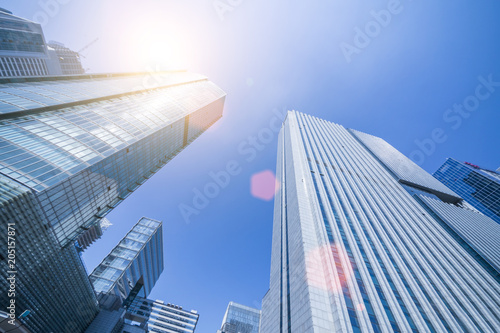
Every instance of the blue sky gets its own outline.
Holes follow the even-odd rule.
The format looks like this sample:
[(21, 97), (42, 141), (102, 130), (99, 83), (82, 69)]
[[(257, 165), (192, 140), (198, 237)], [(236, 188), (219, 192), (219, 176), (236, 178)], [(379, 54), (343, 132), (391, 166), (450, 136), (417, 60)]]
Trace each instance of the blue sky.
[[(267, 128), (277, 111), (294, 109), (381, 137), (405, 154), (411, 156), (430, 172), (434, 172), (449, 156), (495, 170), (499, 166), (500, 84), (500, 4), (496, 1), (370, 1), (327, 1), (197, 0), (119, 0), (26, 0), (21, 1), (0, 1), (0, 5), (23, 17), (43, 20), (46, 39), (59, 41), (84, 54), (83, 64), (92, 72), (142, 71), (160, 68), (182, 68), (205, 74), (227, 92), (224, 117), (139, 189), (108, 216), (113, 225), (99, 241), (86, 251), (85, 260), (90, 271), (143, 215), (164, 221), (165, 270), (150, 296), (197, 310), (201, 313), (197, 332), (214, 332), (219, 326), (229, 300), (257, 307), (268, 288), (270, 259), (273, 203), (255, 198), (250, 194), (250, 179), (255, 173), (276, 168), (276, 132), (250, 162), (237, 148)], [(228, 161), (237, 161), (241, 169), (209, 204), (186, 223), (178, 209), (181, 204), (192, 204), (195, 189), (201, 189), (211, 181), (210, 173), (224, 170)]]

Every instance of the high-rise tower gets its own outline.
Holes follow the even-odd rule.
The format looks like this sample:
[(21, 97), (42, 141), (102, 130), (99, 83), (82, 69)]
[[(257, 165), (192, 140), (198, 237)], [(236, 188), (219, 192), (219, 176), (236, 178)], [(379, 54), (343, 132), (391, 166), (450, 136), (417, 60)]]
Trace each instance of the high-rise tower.
[(0, 8), (0, 77), (39, 76), (53, 74), (57, 74), (57, 68), (60, 72), (59, 62), (56, 58), (54, 64), (50, 59), (50, 55), (46, 45), (41, 25), (26, 19), (15, 16), (10, 11)]
[(467, 162), (461, 162), (449, 157), (444, 164), (432, 175), (457, 193), (476, 209), (500, 224), (500, 168), (496, 171), (484, 169), (474, 164)]
[(129, 297), (131, 303), (136, 296), (147, 297), (155, 284), (164, 268), (163, 253), (163, 243), (162, 222), (143, 217), (137, 223), (117, 245), (102, 261), (94, 270), (90, 276), (91, 281), (97, 294), (106, 294), (111, 293), (117, 296), (124, 302)]
[(21, 320), (34, 332), (79, 332), (85, 329), (98, 311), (97, 301), (89, 279), (74, 244), (79, 237), (102, 220), (108, 213), (222, 116), (225, 93), (202, 75), (184, 72), (162, 72), (133, 74), (100, 74), (58, 77), (0, 79), (0, 221), (3, 229), (11, 228), (12, 242), (0, 242), (0, 254), (15, 252), (15, 263), (1, 255), (0, 266), (2, 279), (13, 276), (16, 282), (13, 298), (2, 288), (0, 296), (0, 304), (8, 304), (14, 299), (16, 316), (29, 309), (29, 314)]
[(497, 271), (472, 248), (454, 236), (443, 219), (449, 218), (444, 212), (449, 209), (468, 215), (470, 224), (485, 216), (468, 209), (462, 198), (435, 179), (383, 140), (327, 121), (296, 112), (289, 112), (280, 132), (278, 144), (277, 178), (280, 186), (275, 198), (270, 288), (263, 300), (261, 333), (332, 332), (492, 332), (500, 331), (500, 277)]
[(234, 302), (229, 302), (228, 306), (222, 322), (221, 329), (216, 332), (219, 333), (259, 333), (259, 329), (261, 312), (260, 310), (239, 304)]

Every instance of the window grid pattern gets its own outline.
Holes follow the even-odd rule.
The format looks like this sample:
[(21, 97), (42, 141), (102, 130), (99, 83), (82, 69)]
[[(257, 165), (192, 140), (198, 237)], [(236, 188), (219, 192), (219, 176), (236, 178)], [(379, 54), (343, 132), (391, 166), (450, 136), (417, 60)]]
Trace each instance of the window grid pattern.
[(161, 301), (154, 301), (140, 297), (136, 297), (127, 310), (125, 317), (125, 329), (128, 325), (137, 326), (150, 332), (167, 333), (177, 332), (184, 333), (194, 333), (199, 317), (196, 311), (188, 311), (184, 310), (179, 306), (171, 304), (166, 304)]
[[(356, 309), (347, 281), (349, 274), (345, 273), (340, 259), (339, 250), (344, 246), (349, 262), (349, 267), (354, 273), (356, 282), (360, 290), (363, 302), (360, 306), (367, 309), (370, 316), (370, 321), (374, 332), (379, 333), (380, 329), (378, 321), (373, 313), (373, 309), (364, 284), (358, 269), (350, 246), (347, 239), (338, 215), (333, 209), (333, 205), (329, 205), (323, 202), (317, 179), (311, 163), (311, 157), (308, 157), (308, 162), (312, 175), (313, 182), (326, 232), (330, 243), (338, 277), (340, 283), (351, 325), (353, 333), (360, 333), (361, 329), (358, 317), (356, 313)], [(342, 242), (337, 241), (334, 239), (327, 212), (326, 207), (331, 207), (334, 215), (336, 224), (339, 230), (341, 236)], [(312, 146), (306, 144), (305, 135), (301, 135), (304, 148)], [(396, 332), (400, 332), (396, 323), (394, 323)], [(309, 155), (310, 148), (306, 150)], [(306, 137), (309, 143), (310, 137)]]
[(442, 220), (466, 241), (500, 273), (500, 249), (497, 245), (500, 244), (500, 225), (489, 218), (479, 213), (465, 209), (424, 196), (420, 195), (418, 197)]
[[(147, 75), (138, 75), (107, 77), (98, 77), (90, 79), (53, 80), (19, 83), (10, 83), (0, 84), (0, 99), (4, 102), (0, 107), (0, 114), (58, 105), (64, 103), (83, 102), (90, 99), (104, 98), (108, 96), (139, 92), (146, 90), (160, 89), (179, 84), (193, 82), (206, 79), (207, 78), (199, 74), (182, 72), (178, 73), (166, 73), (160, 72)], [(194, 103), (198, 98), (203, 99), (209, 93), (204, 93), (195, 99)], [(182, 99), (181, 104), (188, 104), (187, 97)], [(8, 104), (5, 108), (3, 104)]]
[[(406, 176), (402, 169), (399, 177), (395, 177), (393, 171), (384, 164), (383, 144), (379, 150), (380, 159), (368, 147), (369, 136), (361, 142), (355, 133), (338, 125), (295, 112), (289, 112), (280, 133), (280, 139), (293, 148), (283, 152), (279, 149), (278, 166), (284, 162), (291, 173), (281, 187), (287, 189), (287, 196), (294, 199), (294, 206), (289, 202), (285, 210), (299, 213), (301, 229), (293, 228), (289, 238), (301, 238), (306, 253), (302, 256), (299, 244), (291, 248), (290, 269), (300, 266), (301, 261), (308, 260), (308, 251), (319, 251), (307, 247), (311, 233), (317, 237), (319, 246), (334, 239), (348, 244), (359, 272), (351, 271), (347, 286), (355, 305), (364, 302), (363, 292), (368, 296), (373, 312), (366, 306), (355, 309), (360, 333), (374, 330), (369, 311), (374, 314), (382, 330), (394, 331), (393, 321), (403, 331), (424, 332), (459, 331), (490, 332), (500, 330), (498, 299), (500, 285), (493, 275), (443, 227), (443, 222), (429, 211), (413, 195), (427, 194), (420, 200), (435, 201), (461, 211), (466, 209), (446, 203), (452, 195), (428, 182), (428, 178), (417, 174)], [(298, 280), (291, 280), (291, 295), (292, 331), (314, 332), (349, 331), (342, 325), (350, 322), (346, 308), (337, 301), (343, 298), (344, 288), (340, 289), (328, 277), (327, 272), (336, 272), (336, 256), (330, 251), (324, 260), (316, 263), (321, 266), (315, 271), (325, 273), (325, 280), (333, 285), (326, 287), (332, 294), (330, 298), (334, 329), (324, 330), (320, 324), (328, 314), (316, 311), (311, 304), (319, 299), (312, 291), (318, 286), (309, 280), (300, 283), (308, 285), (309, 294), (304, 294)], [(262, 333), (285, 332), (285, 327), (277, 331), (271, 321), (279, 322), (277, 307), (280, 295), (276, 291), (276, 257), (280, 255), (275, 236), (277, 207), (283, 204), (281, 197), (276, 199), (270, 290), (263, 299)], [(322, 215), (332, 216), (329, 224), (324, 223), (324, 234), (310, 232), (314, 219), (322, 220)], [(413, 184), (419, 189), (413, 193), (405, 189)], [(309, 140), (315, 140), (309, 143), (300, 141), (301, 133)], [(402, 178), (411, 179), (404, 186), (398, 181)], [(288, 216), (285, 223), (294, 222), (295, 216)], [(340, 262), (349, 269), (349, 258)], [(276, 174), (283, 182), (283, 172)], [(361, 276), (362, 285), (354, 281)], [(311, 202), (309, 206), (300, 204), (304, 201)], [(394, 160), (390, 168), (398, 168)], [(334, 218), (336, 212), (339, 217), (336, 224)], [(311, 155), (308, 149), (318, 155)]]
[[(32, 115), (4, 121), (0, 121), (0, 144), (2, 148), (0, 152), (0, 172), (9, 175), (38, 190), (42, 190), (99, 161), (125, 147), (186, 116), (189, 112), (200, 108), (221, 96), (221, 91), (208, 81), (169, 88), (166, 94), (164, 89), (121, 98)], [(206, 118), (195, 117), (197, 131), (190, 130), (194, 136), (207, 128)], [(208, 93), (203, 98), (195, 97), (200, 90)]]
[(260, 314), (260, 310), (248, 307), (234, 302), (230, 302), (226, 311), (222, 324), (221, 328), (220, 333), (259, 333)]
[[(18, 245), (19, 258), (23, 263), (19, 284), (22, 293), (19, 297), (20, 308), (31, 309), (33, 313), (24, 320), (32, 332), (82, 332), (98, 311), (97, 301), (83, 264), (73, 244), (77, 237), (94, 225), (197, 137), (203, 131), (193, 130), (188, 117), (204, 119), (208, 124), (203, 124), (203, 128), (207, 128), (221, 117), (225, 93), (211, 83), (189, 73), (169, 74), (173, 79), (161, 82), (165, 86), (151, 87), (151, 81), (154, 77), (136, 75), (129, 92), (147, 89), (150, 94), (144, 92), (113, 98), (102, 94), (125, 90), (119, 77), (96, 79), (69, 79), (41, 81), (32, 78), (23, 83), (4, 83), (12, 80), (1, 80), (0, 91), (0, 113), (6, 113), (6, 106), (11, 107), (10, 112), (29, 110), (57, 101), (55, 106), (16, 118), (12, 115), (2, 117), (0, 152), (2, 162), (0, 179), (8, 179), (7, 185), (0, 182), (0, 214), (4, 220), (16, 220), (21, 227), (18, 231), (30, 239)], [(152, 288), (163, 267), (163, 251), (157, 250), (161, 245), (161, 236), (151, 238), (134, 262), (134, 252), (124, 248), (119, 260), (113, 261), (111, 269), (120, 269), (129, 264), (122, 279), (118, 280), (113, 291), (125, 297), (131, 289), (130, 284), (137, 280), (136, 287), (143, 283), (142, 294)], [(109, 99), (93, 102), (88, 102), (91, 94), (84, 86), (95, 81), (103, 81), (93, 96)], [(11, 184), (22, 185), (30, 198), (29, 205), (19, 197), (11, 197), (17, 187)], [(144, 239), (143, 230), (130, 234), (134, 239), (126, 244), (135, 249)], [(194, 90), (185, 89), (184, 93), (192, 96), (179, 96), (173, 93), (188, 85), (197, 86)], [(57, 109), (58, 104), (81, 100), (81, 104)], [(117, 273), (111, 270), (105, 274), (107, 278), (114, 279)], [(176, 105), (169, 110), (162, 108), (162, 104)], [(114, 109), (112, 103), (118, 103), (123, 110)], [(50, 313), (62, 306), (65, 311)], [(74, 86), (65, 90), (65, 83)], [(190, 129), (193, 137), (184, 134)], [(8, 270), (4, 266), (2, 279)], [(150, 275), (142, 275), (148, 268)], [(156, 102), (150, 98), (156, 93)], [(168, 99), (179, 99), (170, 103)]]
[[(403, 298), (397, 289), (384, 263), (380, 254), (367, 230), (360, 211), (356, 206), (360, 207), (365, 219), (367, 217), (365, 208), (361, 205), (354, 205), (354, 198), (351, 203), (343, 198), (337, 186), (332, 184), (335, 196), (330, 191), (327, 185), (328, 179), (336, 179), (343, 176), (336, 173), (324, 163), (317, 163), (321, 171), (321, 178), (323, 185), (327, 192), (327, 197), (332, 208), (336, 206), (331, 198), (336, 198), (344, 215), (356, 242), (383, 306), (386, 312), (392, 327), (395, 332), (400, 330), (396, 322), (388, 304), (387, 299), (379, 283), (365, 250), (352, 221), (350, 216), (347, 212), (352, 211), (363, 232), (391, 288), (410, 327), (413, 332), (419, 332), (413, 319), (412, 319), (408, 309), (404, 303)], [(405, 287), (426, 323), (431, 333), (436, 331), (415, 295), (411, 289), (392, 256), (387, 250), (384, 243), (381, 243)], [(299, 121), (304, 131), (311, 131), (315, 134), (311, 136), (316, 140), (316, 146), (322, 148), (324, 153), (330, 151), (330, 157), (335, 150), (335, 156), (340, 156), (333, 145), (329, 145), (324, 141), (318, 140), (319, 134), (315, 126), (304, 126), (305, 118), (299, 115)], [(371, 322), (376, 322), (376, 318), (372, 309), (367, 308)], [(341, 229), (339, 216), (335, 209), (333, 211), (337, 223)], [(347, 183), (346, 183), (351, 192), (355, 189)], [(368, 217), (366, 221), (373, 225), (373, 223)], [(312, 170), (311, 159), (308, 157), (311, 170)], [(326, 157), (329, 163), (335, 163), (327, 157)], [(321, 160), (317, 155), (315, 161)], [(348, 162), (344, 161), (349, 166), (351, 166)], [(319, 127), (324, 124), (320, 123)]]
[(40, 33), (36, 32), (7, 29), (0, 28), (0, 51), (10, 51), (25, 52), (38, 53), (45, 54), (46, 48), (43, 37)]
[(59, 63), (61, 67), (62, 73), (63, 75), (67, 75), (82, 74), (85, 72), (81, 64), (80, 57), (79, 53), (61, 45), (52, 43), (48, 43), (47, 46), (53, 48), (59, 59)]
[[(0, 77), (7, 77), (30, 76), (43, 76), (48, 75), (47, 67), (44, 59), (27, 57), (0, 57)], [(20, 110), (20, 108), (11, 104), (4, 102), (0, 102), (0, 113), (7, 113), (12, 111), (16, 111)]]
[[(30, 315), (22, 319), (32, 333), (57, 332), (70, 333), (84, 331), (98, 312), (97, 300), (80, 257), (73, 245), (61, 249), (58, 243), (46, 226), (47, 222), (35, 196), (31, 193), (29, 189), (5, 177), (0, 174), (0, 220), (15, 223), (16, 235), (16, 317), (27, 309), (31, 310)], [(10, 271), (7, 260), (0, 260), (0, 277), (6, 281)], [(0, 297), (0, 304), (9, 304), (8, 292), (1, 292)], [(8, 253), (7, 242), (0, 242), (0, 253)]]
[(434, 177), (463, 197), (465, 201), (484, 214), (500, 224), (500, 174), (492, 171), (482, 170), (450, 158), (448, 158), (446, 162), (434, 173)]
[[(107, 293), (111, 291), (123, 299), (127, 297), (131, 290), (140, 280), (143, 281), (145, 295), (148, 295), (163, 269), (163, 257), (161, 253), (163, 252), (162, 233), (162, 222), (146, 218), (142, 218), (137, 223), (101, 263), (94, 270), (89, 276), (92, 283), (97, 294), (102, 293)], [(118, 283), (125, 287), (125, 291), (119, 291)]]

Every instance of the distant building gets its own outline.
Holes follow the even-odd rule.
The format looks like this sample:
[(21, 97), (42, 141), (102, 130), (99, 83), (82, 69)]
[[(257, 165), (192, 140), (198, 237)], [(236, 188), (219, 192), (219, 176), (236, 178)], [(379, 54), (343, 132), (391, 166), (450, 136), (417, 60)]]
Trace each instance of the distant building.
[(163, 255), (163, 245), (162, 222), (143, 217), (127, 234), (102, 262), (98, 265), (90, 275), (90, 279), (97, 294), (106, 294), (110, 293), (116, 295), (123, 301), (128, 300), (132, 301), (137, 296), (147, 297), (155, 284), (164, 268)]
[(54, 41), (49, 41), (48, 45), (49, 52), (53, 50), (60, 66), (62, 76), (63, 75), (71, 75), (84, 74), (85, 72), (82, 66), (79, 53), (68, 48), (64, 46), (64, 44)]
[(170, 333), (175, 332), (190, 333), (194, 333), (200, 315), (194, 310), (189, 311), (184, 310), (182, 306), (175, 305), (170, 303), (166, 304), (160, 300), (153, 301), (139, 296), (134, 298), (132, 302), (125, 307), (115, 308), (113, 302), (114, 295), (110, 295), (106, 299), (102, 299), (101, 310), (89, 327), (86, 329), (85, 333), (146, 333), (150, 332), (161, 333)]
[(446, 162), (432, 175), (437, 179), (458, 194), (476, 209), (485, 215), (489, 217), (500, 224), (500, 168), (496, 171), (480, 168), (479, 166), (466, 162), (461, 162), (451, 158), (447, 158)]
[(216, 332), (218, 333), (259, 333), (261, 310), (256, 309), (233, 302), (230, 302), (228, 306), (222, 322), (221, 329)]
[(125, 312), (124, 325), (121, 333), (139, 333), (147, 332), (168, 333), (175, 332), (194, 333), (200, 315), (194, 310), (189, 311), (184, 310), (182, 306), (174, 305), (170, 303), (166, 304), (162, 301), (157, 300), (155, 301), (140, 297), (136, 297)]
[(83, 74), (85, 72), (81, 64), (79, 53), (72, 50), (66, 47), (62, 43), (51, 41), (47, 44), (40, 24), (14, 15), (10, 11), (0, 8), (0, 77), (21, 77)]
[(51, 74), (47, 65), (49, 58), (49, 53), (45, 43), (43, 32), (40, 24), (31, 21), (14, 15), (9, 11), (4, 9), (0, 9), (0, 77), (37, 76), (45, 76)]

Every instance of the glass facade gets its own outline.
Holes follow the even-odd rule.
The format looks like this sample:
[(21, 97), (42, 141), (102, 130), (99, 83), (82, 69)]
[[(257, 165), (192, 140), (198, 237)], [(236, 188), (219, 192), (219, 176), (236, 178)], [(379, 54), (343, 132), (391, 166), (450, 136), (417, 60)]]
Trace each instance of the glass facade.
[(162, 301), (157, 300), (155, 301), (147, 299), (141, 297), (137, 297), (128, 308), (124, 320), (125, 324), (121, 332), (124, 333), (148, 332), (163, 333), (171, 333), (175, 332), (184, 333), (194, 333), (200, 315), (195, 310), (187, 311), (180, 306), (171, 304), (166, 304)]
[[(146, 91), (140, 83), (151, 78), (143, 75), (117, 76), (102, 75), (84, 76), (78, 79), (37, 81), (0, 84), (0, 93), (11, 95), (7, 100), (0, 94), (0, 101), (19, 108), (17, 112), (7, 111), (2, 120), (1, 115), (3, 108), (0, 104), (0, 172), (32, 188), (37, 194), (59, 241), (63, 247), (103, 217), (133, 191), (205, 130), (221, 116), (225, 93), (201, 75), (181, 72), (159, 74), (155, 79), (162, 83), (161, 87)], [(64, 107), (69, 102), (79, 105)], [(36, 112), (41, 106), (45, 112)], [(58, 95), (66, 96), (66, 101)]]
[(456, 234), (459, 241), (472, 255), (476, 257), (480, 255), (479, 261), (486, 260), (500, 275), (500, 225), (488, 217), (475, 211), (452, 205), (448, 205), (438, 200), (433, 199), (426, 196), (418, 195), (417, 198), (437, 220), (442, 221), (442, 223), (452, 234)]
[(147, 297), (155, 284), (164, 268), (163, 255), (163, 245), (162, 222), (143, 217), (138, 222), (101, 263), (94, 270), (90, 275), (90, 279), (97, 294), (104, 293), (104, 294), (111, 293), (119, 297), (122, 301), (126, 300), (129, 296), (134, 297), (137, 295)]
[(261, 311), (256, 309), (239, 304), (234, 302), (230, 302), (227, 308), (221, 327), (222, 328), (216, 332), (221, 333), (259, 333), (260, 317)]
[(324, 120), (293, 111), (288, 113), (279, 135), (276, 178), (281, 182), (275, 198), (270, 287), (263, 300), (261, 333), (294, 332), (492, 332), (500, 331), (500, 276), (491, 262), (478, 255), (488, 252), (494, 259), (495, 245), (487, 242), (480, 250), (467, 245), (445, 221), (461, 219), (456, 224), (484, 223), (488, 218), (466, 208), (459, 195), (434, 179), (383, 140)]
[[(49, 228), (47, 219), (40, 208), (36, 197), (29, 188), (0, 174), (0, 224), (7, 233), (8, 226), (15, 229), (15, 233), (11, 235), (14, 240), (0, 242), (0, 275), (3, 281), (14, 274), (15, 280), (14, 295), (7, 291), (7, 282), (2, 285), (0, 296), (0, 304), (7, 306), (13, 298), (16, 306), (15, 311), (17, 317), (26, 310), (30, 310), (30, 314), (21, 320), (33, 333), (58, 332), (81, 332), (87, 327), (99, 310), (96, 297), (79, 254), (74, 246), (60, 247)], [(4, 254), (11, 253), (13, 248), (15, 257), (4, 257)]]
[[(98, 226), (107, 214), (222, 116), (225, 93), (203, 76), (185, 72), (162, 72), (158, 73), (106, 74), (53, 77), (0, 78), (0, 221), (7, 231), (7, 223), (15, 223), (19, 239), (16, 249), (19, 293), (16, 300), (18, 315), (27, 309), (32, 312), (21, 320), (34, 332), (81, 332), (88, 326), (98, 311), (98, 304), (93, 288), (78, 252), (83, 248), (76, 240), (89, 243), (98, 236)], [(151, 264), (144, 261), (153, 258), (153, 262), (160, 262), (160, 254), (156, 250), (160, 241), (147, 241), (143, 230), (138, 230), (117, 247), (115, 256), (96, 287), (103, 291), (108, 286), (121, 295), (148, 293), (164, 266), (153, 265), (153, 270), (143, 277), (143, 290), (132, 288), (140, 285), (135, 278)], [(1, 278), (5, 280), (8, 276), (7, 259), (2, 257), (0, 261)], [(8, 304), (7, 293), (1, 293), (0, 304)], [(0, 242), (1, 253), (7, 253), (7, 243)], [(142, 254), (136, 255), (146, 241)]]
[(500, 173), (490, 170), (486, 170), (470, 163), (461, 162), (449, 157), (444, 164), (434, 173), (434, 177), (457, 193), (476, 209), (500, 224)]
[(83, 74), (85, 71), (82, 66), (79, 53), (72, 50), (64, 46), (64, 44), (58, 43), (53, 41), (49, 41), (47, 45), (49, 48), (49, 53), (53, 50), (61, 68), (61, 75), (68, 75)]
[(46, 76), (51, 72), (47, 64), (49, 56), (42, 30), (40, 24), (15, 16), (7, 11), (0, 11), (0, 77)]

